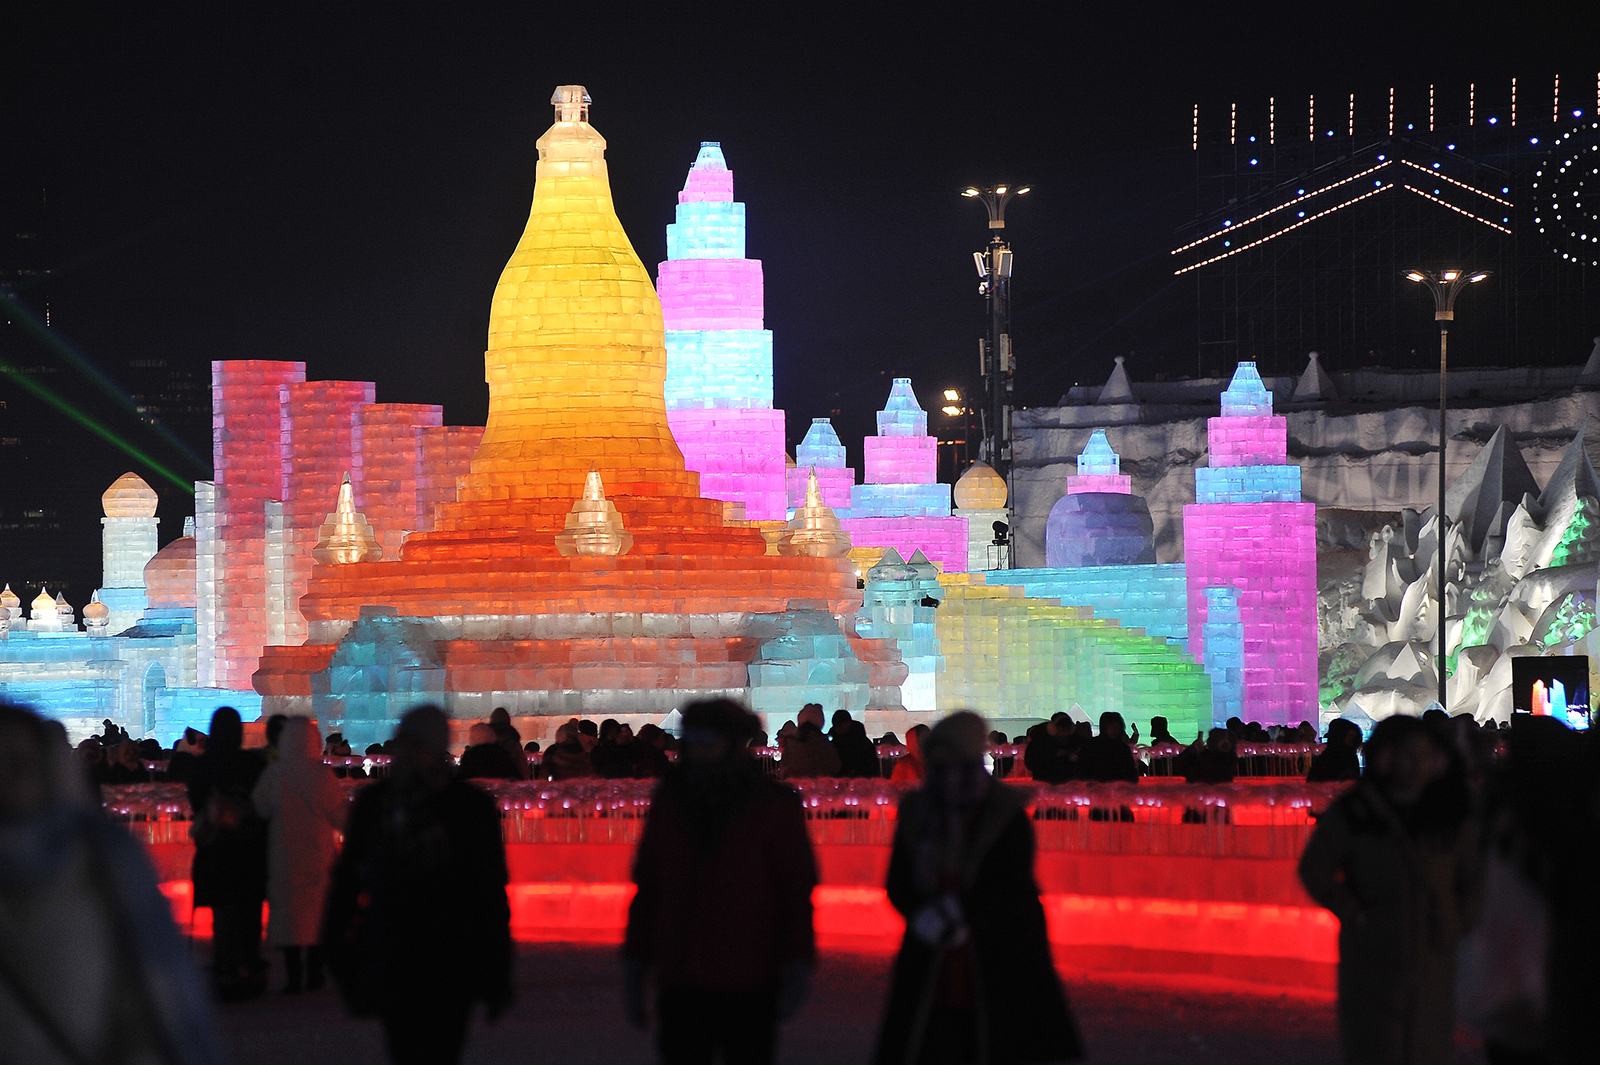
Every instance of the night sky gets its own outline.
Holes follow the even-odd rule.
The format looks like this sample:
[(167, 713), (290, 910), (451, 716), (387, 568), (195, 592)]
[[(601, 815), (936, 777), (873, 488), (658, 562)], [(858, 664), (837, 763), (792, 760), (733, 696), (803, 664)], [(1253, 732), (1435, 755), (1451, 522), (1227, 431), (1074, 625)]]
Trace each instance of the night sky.
[[(788, 410), (791, 448), (813, 415), (833, 414), (854, 463), (892, 376), (912, 376), (927, 406), (942, 387), (974, 388), (983, 309), (970, 256), (987, 238), (983, 209), (957, 195), (973, 181), (1032, 182), (1035, 192), (1011, 210), (1019, 403), (1050, 404), (1071, 384), (1100, 382), (1121, 353), (1137, 380), (1194, 366), (1194, 286), (1172, 279), (1166, 255), (1175, 229), (1195, 213), (1190, 107), (1219, 120), (1229, 102), (1354, 93), (1375, 101), (1392, 83), (1415, 107), (1431, 82), (1460, 93), (1467, 83), (1568, 74), (1592, 104), (1599, 57), (1595, 4), (1429, 6), (1398, 22), (1392, 6), (1310, 5), (1321, 17), (1284, 17), (1297, 5), (1193, 6), (1179, 17), (1156, 5), (784, 6), (786, 21), (767, 13), (776, 6), (521, 4), (501, 10), (469, 5), (160, 5), (10, 4), (0, 40), (0, 190), (13, 197), (47, 191), (43, 247), (51, 275), (17, 294), (35, 310), (48, 302), (52, 328), (115, 379), (130, 361), (162, 358), (204, 374), (211, 359), (303, 359), (312, 379), (375, 379), (380, 401), (444, 403), (447, 423), (482, 423), (488, 399), (481, 368), (490, 293), (527, 217), (539, 134), (551, 123), (551, 88), (574, 81), (590, 88), (595, 126), (607, 139), (617, 212), (651, 273), (665, 254), (664, 228), (700, 140), (721, 140), (749, 215), (749, 254), (765, 263), (768, 326), (775, 332), (777, 405)], [(84, 377), (63, 362), (54, 385), (118, 433), (189, 479), (208, 476), (152, 431), (93, 397)], [(93, 494), (133, 462), (102, 443), (77, 433), (72, 463)], [(64, 534), (98, 556), (98, 508), (76, 506), (93, 524)], [(178, 532), (184, 497), (164, 491), (163, 541)], [(208, 460), (204, 429), (180, 433)]]

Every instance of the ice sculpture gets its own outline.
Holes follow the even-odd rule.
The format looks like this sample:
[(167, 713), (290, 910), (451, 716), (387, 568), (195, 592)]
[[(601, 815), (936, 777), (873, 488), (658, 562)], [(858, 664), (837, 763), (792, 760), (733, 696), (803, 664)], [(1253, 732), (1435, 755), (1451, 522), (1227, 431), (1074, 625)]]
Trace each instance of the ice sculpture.
[(574, 504), (566, 519), (565, 527), (555, 535), (556, 547), (562, 556), (611, 557), (624, 554), (632, 547), (633, 537), (624, 528), (622, 520), (614, 505), (606, 499), (600, 473), (592, 469), (586, 478), (583, 494)]
[[(853, 614), (860, 600), (853, 568), (845, 559), (771, 553), (757, 528), (725, 521), (723, 503), (701, 493), (701, 475), (687, 467), (669, 421), (666, 393), (669, 370), (661, 304), (612, 207), (603, 139), (588, 122), (588, 98), (581, 86), (561, 86), (553, 98), (557, 120), (540, 139), (534, 195), (526, 228), (503, 272), (492, 300), (485, 370), (489, 386), (489, 422), (453, 497), (435, 507), (432, 527), (409, 532), (396, 558), (314, 568), (299, 606), (308, 623), (305, 646), (270, 645), (259, 661), (254, 682), (274, 710), (316, 714), (334, 728), (359, 676), (351, 672), (370, 656), (361, 641), (376, 640), (394, 656), (395, 669), (373, 674), (361, 704), (393, 716), (434, 682), (412, 684), (417, 672), (448, 677), (441, 700), (457, 718), (480, 718), (498, 704), (518, 715), (558, 719), (580, 712), (652, 720), (690, 698), (749, 692), (750, 664), (768, 620), (804, 600), (828, 618)], [(689, 279), (742, 276), (732, 229), (712, 221), (709, 207), (685, 212), (688, 229), (674, 230), (674, 253), (697, 247), (706, 257), (684, 256), (679, 292), (707, 302), (675, 304), (676, 327), (691, 331), (758, 330), (747, 296), (695, 287)], [(633, 543), (626, 552), (603, 560), (562, 555), (557, 539), (593, 471)], [(726, 171), (707, 164), (693, 173), (684, 203), (729, 204)], [(424, 639), (434, 640), (431, 662), (418, 650), (400, 651)], [(368, 614), (381, 605), (395, 621)]]
[(85, 630), (90, 636), (103, 637), (109, 635), (110, 609), (100, 600), (98, 591), (92, 594), (90, 603), (86, 604), (83, 613)]
[(1299, 501), (1299, 468), (1287, 464), (1286, 419), (1273, 413), (1272, 394), (1265, 388), (1253, 363), (1241, 362), (1221, 398), (1222, 416), (1209, 420), (1210, 467), (1196, 468), (1196, 503), (1183, 508), (1190, 651), (1212, 670), (1231, 667), (1209, 656), (1207, 623), (1211, 602), (1207, 588), (1233, 589), (1243, 649), (1242, 717), (1265, 724), (1291, 724), (1319, 718), (1315, 505)]
[(916, 399), (909, 378), (895, 378), (884, 408), (877, 415), (878, 434), (864, 440), (864, 483), (852, 487), (848, 509), (840, 511), (841, 522), (856, 546), (895, 547), (903, 556), (920, 549), (948, 573), (966, 570), (968, 530), (966, 520), (951, 516), (951, 487), (937, 482), (937, 439), (927, 433), (927, 415)]
[(339, 489), (335, 508), (318, 529), (318, 539), (312, 551), (312, 557), (317, 563), (341, 565), (380, 559), (383, 552), (371, 525), (362, 514), (356, 511), (351, 480), (347, 473)]
[(892, 547), (886, 548), (880, 561), (867, 571), (863, 606), (856, 616), (855, 629), (860, 636), (895, 641), (909, 673), (901, 686), (901, 703), (906, 711), (931, 713), (937, 710), (936, 677), (945, 667), (936, 632), (936, 609), (944, 594), (934, 569), (919, 553), (908, 564)]
[(831, 423), (831, 418), (814, 418), (805, 436), (796, 449), (795, 465), (785, 470), (787, 503), (791, 510), (802, 505), (806, 497), (808, 480), (815, 475), (824, 504), (836, 510), (850, 507), (852, 489), (855, 483), (855, 471), (846, 465), (845, 449)]
[(144, 566), (157, 552), (157, 493), (141, 478), (130, 471), (122, 475), (102, 495), (103, 552), (102, 585), (94, 601), (105, 604), (108, 612), (105, 630), (109, 633), (120, 633), (136, 622), (146, 605), (142, 576)]
[(823, 502), (815, 470), (810, 468), (804, 502), (788, 522), (777, 543), (777, 549), (780, 555), (809, 555), (815, 557), (843, 557), (849, 553), (852, 541), (843, 530), (835, 512)]
[(665, 392), (669, 423), (688, 469), (701, 473), (701, 493), (708, 497), (742, 503), (748, 520), (784, 519), (784, 415), (773, 408), (773, 352), (771, 331), (763, 328), (764, 286), (760, 261), (745, 258), (745, 204), (733, 201), (733, 178), (718, 142), (703, 142), (680, 195), (674, 222), (667, 226), (668, 259), (658, 267), (658, 289), (664, 318), (667, 365)]
[(1111, 446), (1104, 430), (1095, 430), (1077, 461), (1077, 475), (1067, 477), (1067, 494), (1053, 505), (1046, 523), (1046, 565), (1050, 568), (1143, 564), (1155, 563), (1153, 524), (1146, 500), (1131, 494), (1131, 477), (1120, 472), (1120, 459)]
[(1008, 559), (1008, 546), (996, 544), (996, 523), (1004, 523), (1009, 541), (1009, 527), (1012, 516), (1006, 505), (1009, 493), (1007, 483), (986, 463), (976, 460), (953, 486), (953, 496), (957, 515), (967, 522), (968, 530), (967, 569), (974, 572), (995, 569)]

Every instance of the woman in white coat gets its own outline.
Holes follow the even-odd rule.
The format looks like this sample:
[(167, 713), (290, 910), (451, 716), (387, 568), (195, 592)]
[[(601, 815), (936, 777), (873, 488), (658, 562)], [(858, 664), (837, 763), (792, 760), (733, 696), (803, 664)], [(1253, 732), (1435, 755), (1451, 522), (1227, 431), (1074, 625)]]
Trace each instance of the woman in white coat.
[(348, 809), (347, 796), (334, 774), (322, 761), (320, 734), (309, 719), (293, 716), (286, 724), (278, 742), (279, 758), (261, 774), (252, 794), (252, 803), (269, 825), (268, 867), (268, 943), (284, 951), (287, 975), (286, 994), (321, 988), (324, 981), (319, 936), (331, 869), (337, 853), (336, 832), (343, 830)]

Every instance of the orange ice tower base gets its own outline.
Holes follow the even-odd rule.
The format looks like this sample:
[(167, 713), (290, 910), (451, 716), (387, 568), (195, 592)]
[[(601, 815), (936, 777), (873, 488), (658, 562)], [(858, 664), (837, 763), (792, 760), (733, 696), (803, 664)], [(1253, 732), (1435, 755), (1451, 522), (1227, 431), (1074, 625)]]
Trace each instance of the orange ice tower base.
[[(308, 712), (349, 735), (384, 737), (405, 705), (433, 698), (458, 717), (477, 717), (500, 705), (519, 716), (588, 713), (656, 718), (697, 694), (747, 695), (746, 665), (768, 629), (758, 619), (801, 605), (850, 615), (862, 600), (847, 560), (772, 555), (755, 527), (724, 522), (722, 502), (702, 498), (668, 426), (664, 393), (666, 358), (661, 307), (649, 277), (614, 213), (602, 138), (587, 122), (587, 96), (568, 85), (556, 93), (556, 123), (538, 140), (539, 158), (531, 217), (493, 293), (485, 363), (491, 403), (483, 438), (453, 501), (439, 504), (431, 531), (409, 535), (397, 557), (374, 562), (315, 566), (301, 603), (309, 645), (266, 648), (253, 682), (269, 710)], [(554, 541), (591, 470), (596, 470), (634, 543), (619, 557), (562, 557)]]

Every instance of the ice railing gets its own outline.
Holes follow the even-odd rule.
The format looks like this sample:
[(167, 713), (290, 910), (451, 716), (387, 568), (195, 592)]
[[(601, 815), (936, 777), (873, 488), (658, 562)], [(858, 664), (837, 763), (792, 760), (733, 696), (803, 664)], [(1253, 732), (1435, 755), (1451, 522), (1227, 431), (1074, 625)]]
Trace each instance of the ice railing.
[[(1303, 783), (1194, 785), (1146, 779), (1146, 783), (1072, 783), (1048, 786), (1025, 784), (1040, 850), (1119, 854), (1267, 858), (1292, 858), (1298, 855), (1317, 816), (1348, 785)], [(504, 839), (509, 844), (636, 844), (642, 832), (656, 781), (587, 778), (568, 781), (477, 781), (497, 799), (502, 812)], [(886, 846), (892, 842), (897, 805), (907, 787), (881, 779), (823, 778), (797, 782), (814, 844)], [(142, 784), (103, 788), (105, 811), (148, 843), (187, 843), (190, 811), (182, 784)], [(365, 781), (341, 781), (352, 796)]]

